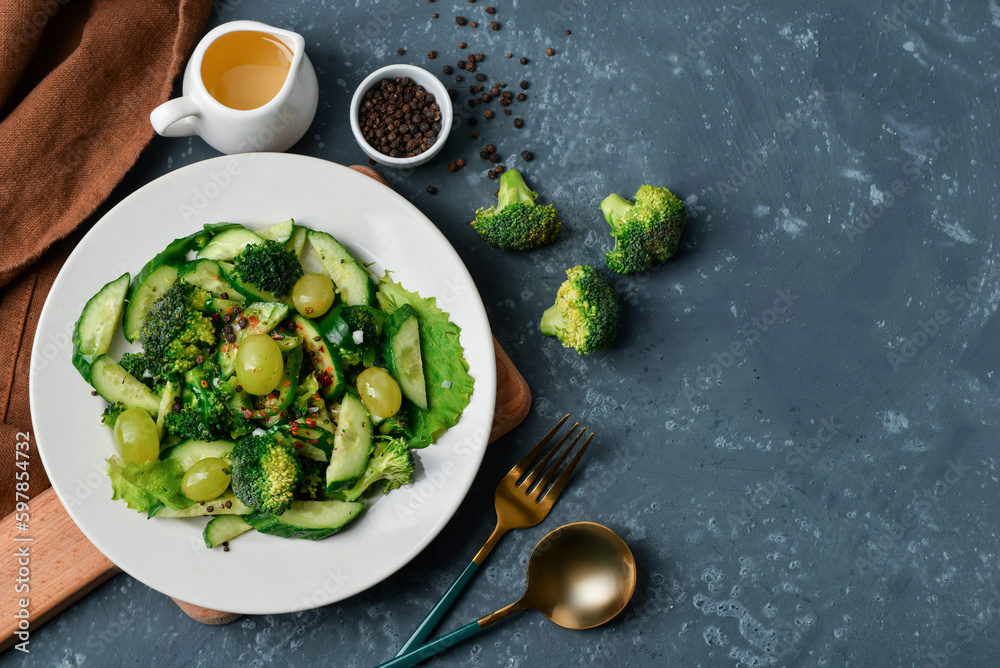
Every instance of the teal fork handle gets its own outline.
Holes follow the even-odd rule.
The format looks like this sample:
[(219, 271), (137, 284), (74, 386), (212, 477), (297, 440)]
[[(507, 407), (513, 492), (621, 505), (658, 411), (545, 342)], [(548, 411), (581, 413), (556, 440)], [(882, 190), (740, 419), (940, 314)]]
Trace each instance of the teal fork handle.
[(391, 660), (378, 666), (377, 668), (408, 668), (415, 665), (456, 644), (477, 634), (482, 629), (478, 620), (469, 623), (456, 630), (402, 655), (398, 655)]
[[(421, 622), (395, 656), (401, 657), (420, 645), (430, 636), (477, 570), (480, 565), (473, 560), (443, 595)], [(403, 665), (413, 665), (411, 664), (399, 664)]]

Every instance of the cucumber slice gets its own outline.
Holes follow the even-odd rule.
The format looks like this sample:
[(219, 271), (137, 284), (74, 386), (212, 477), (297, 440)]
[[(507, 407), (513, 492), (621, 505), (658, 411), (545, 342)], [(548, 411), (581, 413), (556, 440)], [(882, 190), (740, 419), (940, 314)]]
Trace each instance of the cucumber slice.
[(385, 327), (386, 336), (385, 357), (391, 371), (398, 381), (403, 394), (416, 405), (426, 411), (428, 407), (425, 378), (423, 370), (418, 321), (415, 310), (408, 304), (404, 304), (390, 315)]
[(197, 254), (197, 259), (231, 260), (236, 257), (245, 246), (252, 244), (258, 244), (263, 243), (263, 238), (257, 234), (242, 227), (233, 227), (215, 235)]
[(252, 529), (252, 525), (248, 523), (239, 515), (219, 515), (208, 522), (203, 532), (204, 541), (207, 547), (211, 549), (224, 543)]
[(138, 339), (143, 322), (154, 301), (165, 293), (168, 288), (177, 280), (178, 268), (170, 264), (162, 264), (144, 277), (137, 277), (137, 282), (129, 298), (129, 302), (124, 319), (124, 332), (128, 341), (133, 342)]
[(307, 236), (307, 232), (306, 228), (296, 225), (291, 236), (285, 244), (286, 249), (296, 254), (301, 263), (304, 252)]
[(225, 280), (235, 288), (236, 292), (246, 299), (248, 303), (259, 302), (279, 302), (283, 301), (271, 292), (263, 290), (251, 283), (245, 282), (239, 279), (233, 272), (233, 265), (225, 262), (220, 262), (219, 265)]
[(287, 220), (257, 231), (257, 234), (261, 237), (268, 240), (272, 240), (279, 243), (286, 243), (291, 237), (295, 228), (293, 219)]
[(184, 518), (212, 515), (248, 515), (254, 510), (241, 502), (230, 489), (215, 499), (201, 503), (196, 503), (181, 509), (173, 509), (167, 506), (162, 506), (151, 510), (147, 517)]
[(160, 459), (176, 459), (185, 472), (200, 460), (208, 458), (228, 458), (236, 444), (232, 440), (204, 441), (189, 439), (174, 446), (162, 453)]
[(364, 507), (364, 502), (335, 501), (294, 501), (288, 510), (278, 516), (256, 513), (246, 517), (247, 522), (255, 527), (259, 532), (287, 538), (299, 538), (313, 540), (323, 539), (335, 533), (360, 514)]
[(307, 237), (311, 247), (327, 274), (333, 281), (343, 301), (352, 305), (370, 305), (374, 300), (374, 286), (368, 271), (331, 235), (313, 230), (308, 230)]
[(303, 350), (311, 361), (320, 384), (320, 392), (324, 399), (331, 400), (339, 396), (345, 388), (346, 384), (339, 358), (330, 351), (330, 347), (325, 341), (314, 324), (303, 316), (296, 314), (292, 319), (301, 336)]
[(202, 259), (185, 263), (178, 270), (178, 278), (203, 289), (214, 295), (228, 294), (228, 300), (241, 301), (243, 297), (227, 280), (221, 271), (219, 262), (207, 259)]
[(153, 392), (143, 383), (130, 374), (118, 364), (106, 355), (99, 355), (91, 364), (91, 384), (101, 397), (110, 403), (121, 402), (130, 408), (138, 408), (144, 410), (154, 417), (158, 415), (161, 397)]
[(336, 431), (334, 437), (334, 449), (326, 474), (327, 490), (334, 491), (349, 487), (355, 483), (364, 472), (373, 447), (372, 436), (372, 422), (367, 410), (359, 397), (352, 394), (346, 394), (342, 402)]
[[(225, 314), (238, 306), (242, 306), (244, 302), (239, 300), (216, 298), (210, 298), (206, 300), (205, 311), (208, 315), (214, 313)], [(227, 293), (240, 298), (242, 300), (242, 296), (237, 293)]]
[(73, 332), (73, 350), (72, 363), (89, 383), (91, 363), (93, 359), (108, 352), (116, 329), (121, 318), (130, 281), (130, 275), (126, 273), (118, 278), (106, 284), (85, 305)]
[(343, 318), (341, 311), (343, 305), (338, 305), (316, 322), (315, 326), (321, 336), (331, 345), (349, 351), (356, 350), (358, 346), (353, 337), (353, 331)]

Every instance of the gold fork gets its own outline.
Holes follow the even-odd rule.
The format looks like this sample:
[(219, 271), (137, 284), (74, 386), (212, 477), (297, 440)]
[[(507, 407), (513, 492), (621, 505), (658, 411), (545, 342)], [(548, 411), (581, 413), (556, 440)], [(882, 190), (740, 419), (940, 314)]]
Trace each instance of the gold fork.
[[(576, 423), (539, 462), (539, 456), (569, 418), (567, 414), (512, 468), (497, 487), (495, 495), (497, 522), (492, 534), (470, 563), (421, 622), (395, 656), (399, 656), (423, 644), (502, 536), (512, 529), (529, 528), (539, 524), (548, 514), (566, 485), (575, 468), (594, 436), (592, 431), (569, 463), (549, 487), (550, 482), (587, 430), (586, 426), (578, 432), (566, 449), (562, 448), (581, 424)], [(562, 451), (555, 463), (548, 465), (559, 451)]]

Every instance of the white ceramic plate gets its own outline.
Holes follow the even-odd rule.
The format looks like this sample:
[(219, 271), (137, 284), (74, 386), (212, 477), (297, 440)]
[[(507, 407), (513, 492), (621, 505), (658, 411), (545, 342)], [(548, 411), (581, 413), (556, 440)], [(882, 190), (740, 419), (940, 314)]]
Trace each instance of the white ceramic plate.
[[(82, 532), (114, 563), (141, 582), (172, 597), (211, 609), (250, 614), (282, 613), (308, 609), (347, 598), (385, 579), (411, 560), (440, 532), (463, 500), (482, 461), (493, 417), (497, 379), (491, 332), (479, 293), (459, 256), (432, 223), (399, 194), (346, 167), (313, 158), (286, 154), (250, 154), (220, 157), (178, 169), (138, 190), (105, 215), (77, 246), (54, 283), (39, 322), (32, 357), (30, 388), (32, 417), (41, 457), (54, 489)], [(438, 303), (462, 329), (461, 340), (476, 384), (472, 400), (460, 421), (435, 444), (419, 451), (414, 483), (371, 502), (363, 515), (341, 533), (321, 541), (292, 540), (252, 533), (236, 538), (229, 553), (205, 548), (201, 538), (205, 518), (149, 520), (111, 498), (111, 486), (104, 472), (104, 460), (115, 452), (112, 432), (99, 422), (104, 405), (72, 367), (70, 335), (83, 305), (102, 285), (128, 270), (133, 275), (170, 241), (199, 229), (203, 223), (231, 221), (259, 228), (291, 217), (303, 225), (332, 233), (380, 276), (385, 268), (407, 289), (438, 298)], [(128, 348), (120, 331), (110, 354), (116, 356)]]

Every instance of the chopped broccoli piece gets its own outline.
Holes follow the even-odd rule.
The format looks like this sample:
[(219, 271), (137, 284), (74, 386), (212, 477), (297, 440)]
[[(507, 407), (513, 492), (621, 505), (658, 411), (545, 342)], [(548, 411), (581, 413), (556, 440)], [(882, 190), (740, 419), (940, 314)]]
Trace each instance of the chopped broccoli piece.
[(387, 493), (405, 484), (409, 484), (414, 468), (414, 461), (412, 453), (405, 439), (397, 438), (379, 438), (372, 453), (365, 471), (355, 485), (347, 490), (338, 493), (344, 500), (353, 501), (360, 497), (366, 490), (379, 480), (384, 480), (383, 493)]
[(114, 428), (117, 418), (127, 407), (123, 402), (114, 402), (106, 407), (102, 415), (102, 423), (106, 426)]
[(186, 440), (191, 439), (195, 440), (208, 441), (216, 440), (219, 436), (202, 423), (201, 411), (195, 405), (185, 405), (177, 412), (167, 412), (164, 417), (164, 425), (167, 432), (179, 440)]
[(279, 299), (288, 295), (299, 278), (303, 277), (303, 270), (296, 254), (286, 249), (283, 245), (271, 240), (266, 240), (261, 244), (246, 245), (234, 260), (234, 272), (241, 281), (253, 284), (263, 290), (271, 292)]
[(384, 313), (370, 306), (358, 305), (351, 305), (341, 308), (341, 315), (353, 333), (358, 331), (362, 332), (361, 343), (356, 344), (358, 350), (347, 350), (341, 349), (339, 352), (342, 360), (347, 362), (348, 366), (362, 363), (367, 367), (372, 366), (381, 349), (381, 335), (385, 317)]
[(565, 347), (572, 347), (582, 354), (602, 350), (610, 346), (616, 337), (620, 322), (620, 307), (618, 299), (606, 278), (591, 265), (582, 265), (566, 270), (567, 279), (558, 290), (555, 304), (544, 312), (540, 327), (543, 334), (558, 337)]
[(177, 281), (153, 303), (140, 330), (140, 339), (143, 349), (143, 361), (152, 375), (158, 378), (178, 375), (194, 367), (216, 342), (216, 331), (214, 321), (199, 311), (209, 293), (182, 281)]
[(655, 187), (647, 184), (640, 187), (635, 196), (635, 204), (615, 194), (608, 196), (601, 204), (602, 211), (611, 228), (611, 234), (616, 240), (614, 249), (606, 253), (606, 263), (614, 271), (623, 275), (645, 270), (668, 259), (676, 252), (686, 219), (686, 211), (680, 199), (664, 187)]
[(145, 384), (151, 389), (155, 389), (157, 384), (157, 380), (150, 369), (148, 360), (143, 353), (137, 353), (125, 352), (119, 363), (128, 373)]
[(482, 238), (493, 247), (504, 250), (527, 250), (555, 242), (561, 227), (557, 211), (553, 205), (542, 206), (535, 203), (537, 193), (529, 189), (518, 171), (511, 169), (502, 173), (497, 206), (477, 209), (476, 219), (472, 224)]
[(232, 453), (232, 490), (240, 501), (260, 512), (280, 514), (289, 508), (303, 476), (302, 464), (291, 447), (281, 442), (271, 433), (257, 436), (249, 435), (238, 439)]
[(302, 477), (294, 496), (300, 500), (327, 500), (325, 474), (327, 464), (304, 456), (300, 461), (302, 468)]

